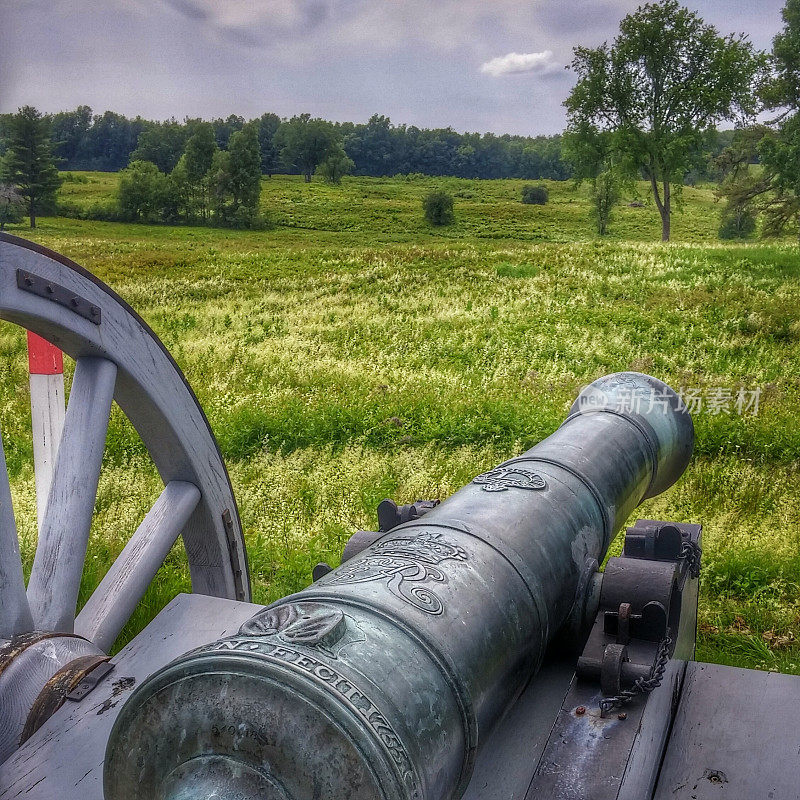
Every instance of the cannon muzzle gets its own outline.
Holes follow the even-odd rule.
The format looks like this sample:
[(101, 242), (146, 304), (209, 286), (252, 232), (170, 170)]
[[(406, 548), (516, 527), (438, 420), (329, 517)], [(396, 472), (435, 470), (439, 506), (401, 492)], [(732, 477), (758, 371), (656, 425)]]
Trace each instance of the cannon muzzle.
[(611, 542), (638, 504), (671, 486), (687, 467), (693, 444), (692, 420), (675, 392), (659, 380), (637, 373), (620, 373), (600, 379), (581, 393), (559, 430), (527, 452), (482, 475), (422, 516), (393, 528), (305, 590), (274, 603), (245, 623), (237, 634), (183, 656), (144, 682), (121, 711), (108, 744), (104, 779), (106, 800), (205, 800), (211, 798), (275, 800), (448, 800), (464, 794), (477, 752), (492, 727), (519, 694), (541, 662), (548, 643), (584, 600), (586, 564), (601, 562)]

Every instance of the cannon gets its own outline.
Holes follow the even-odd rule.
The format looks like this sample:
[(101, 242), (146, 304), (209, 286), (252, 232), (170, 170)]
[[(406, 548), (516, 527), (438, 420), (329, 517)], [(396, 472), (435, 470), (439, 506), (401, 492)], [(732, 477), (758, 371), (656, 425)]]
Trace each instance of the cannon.
[[(675, 391), (654, 377), (628, 371), (600, 378), (581, 392), (559, 429), (528, 451), (477, 477), (449, 498), (379, 505), (377, 531), (355, 531), (336, 568), (318, 564), (310, 587), (264, 608), (250, 603), (246, 553), (227, 473), (202, 411), (174, 362), (146, 325), (121, 299), (74, 263), (33, 244), (3, 234), (0, 240), (0, 316), (44, 336), (76, 359), (76, 375), (32, 574), (25, 590), (5, 483), (0, 486), (0, 620), (0, 800), (130, 800), (251, 800), (653, 800), (729, 797), (797, 798), (800, 773), (791, 707), (800, 697), (800, 679), (693, 662), (702, 529), (697, 523), (643, 519), (627, 527), (621, 555), (607, 558), (610, 547), (639, 504), (669, 488), (690, 464), (694, 435), (691, 417)], [(111, 397), (134, 423), (165, 482), (163, 493), (85, 607), (74, 614)], [(107, 652), (177, 537), (185, 543), (195, 594), (179, 596), (113, 658)]]

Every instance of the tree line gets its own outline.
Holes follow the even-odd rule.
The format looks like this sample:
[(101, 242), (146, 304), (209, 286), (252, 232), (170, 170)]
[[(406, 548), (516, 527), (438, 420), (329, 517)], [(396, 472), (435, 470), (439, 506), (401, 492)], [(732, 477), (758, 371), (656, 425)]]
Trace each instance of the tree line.
[[(210, 120), (217, 146), (226, 151), (231, 135), (254, 123), (258, 130), (263, 174), (285, 173), (312, 175), (322, 158), (314, 145), (299, 162), (283, 151), (299, 120), (311, 121), (315, 135), (323, 141), (322, 152), (335, 139), (353, 162), (352, 170), (355, 175), (382, 177), (412, 173), (473, 178), (567, 179), (573, 172), (562, 156), (560, 136), (523, 136), (468, 133), (459, 133), (451, 128), (430, 129), (393, 124), (388, 117), (375, 114), (367, 123), (331, 122), (304, 115), (283, 119), (272, 113), (250, 121), (236, 115)], [(50, 124), (52, 149), (63, 170), (119, 171), (134, 161), (151, 161), (165, 174), (175, 167), (188, 142), (200, 125), (209, 124), (199, 119), (152, 121), (139, 117), (131, 118), (109, 111), (97, 115), (86, 105), (47, 116)], [(4, 136), (13, 115), (0, 115), (0, 155)]]
[[(450, 129), (424, 129), (394, 124), (377, 114), (364, 124), (334, 123), (303, 114), (285, 120), (272, 113), (247, 122), (242, 118), (153, 122), (111, 114), (93, 115), (88, 107), (45, 117), (30, 106), (0, 118), (0, 181), (8, 185), (0, 192), (0, 217), (14, 204), (8, 186), (25, 200), (33, 226), (36, 212), (53, 202), (59, 179), (53, 163), (53, 152), (66, 167), (126, 167), (120, 182), (120, 206), (130, 218), (214, 222), (231, 226), (256, 222), (260, 177), (282, 170), (302, 174), (308, 182), (315, 173), (336, 184), (347, 173), (378, 176), (415, 173), (480, 178), (514, 177), (589, 180), (597, 232), (605, 234), (627, 184), (645, 179), (661, 219), (662, 239), (670, 239), (672, 217), (685, 183), (715, 175), (720, 179), (719, 198), (725, 201), (720, 235), (747, 236), (761, 217), (764, 234), (800, 229), (800, 0), (785, 0), (782, 31), (775, 36), (771, 53), (757, 51), (745, 35), (723, 35), (676, 0), (661, 0), (644, 4), (623, 19), (616, 40), (594, 48), (576, 47), (571, 67), (578, 79), (565, 102), (568, 124), (563, 137), (530, 137), (460, 134)], [(754, 124), (760, 112), (774, 113), (768, 123)], [(734, 131), (718, 131), (722, 124), (736, 125)]]

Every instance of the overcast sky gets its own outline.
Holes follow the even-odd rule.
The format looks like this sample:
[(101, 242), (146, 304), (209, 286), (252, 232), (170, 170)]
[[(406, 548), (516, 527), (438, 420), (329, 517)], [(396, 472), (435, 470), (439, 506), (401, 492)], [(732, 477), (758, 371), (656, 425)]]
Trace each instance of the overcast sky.
[[(428, 127), (449, 126), (462, 131), (532, 134), (560, 132), (565, 121), (561, 104), (573, 81), (566, 69), (574, 45), (595, 45), (614, 36), (621, 18), (640, 4), (635, 0), (0, 0), (0, 112), (12, 111), (24, 103), (51, 112), (88, 104), (97, 112), (108, 109), (149, 118), (241, 115), (249, 118), (270, 110), (284, 116), (305, 112), (335, 120), (366, 121), (374, 112), (386, 115), (396, 122)], [(689, 0), (688, 4), (724, 32), (746, 32), (757, 46), (767, 48), (780, 26), (781, 0)]]

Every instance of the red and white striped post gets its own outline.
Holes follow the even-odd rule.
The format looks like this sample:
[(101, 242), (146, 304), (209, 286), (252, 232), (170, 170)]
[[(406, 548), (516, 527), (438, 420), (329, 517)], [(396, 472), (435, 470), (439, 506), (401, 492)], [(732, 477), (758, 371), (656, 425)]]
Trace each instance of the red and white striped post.
[(54, 471), (57, 452), (63, 429), (65, 414), (65, 401), (62, 351), (34, 333), (28, 332), (28, 351), (35, 478), (38, 522), (41, 527)]

